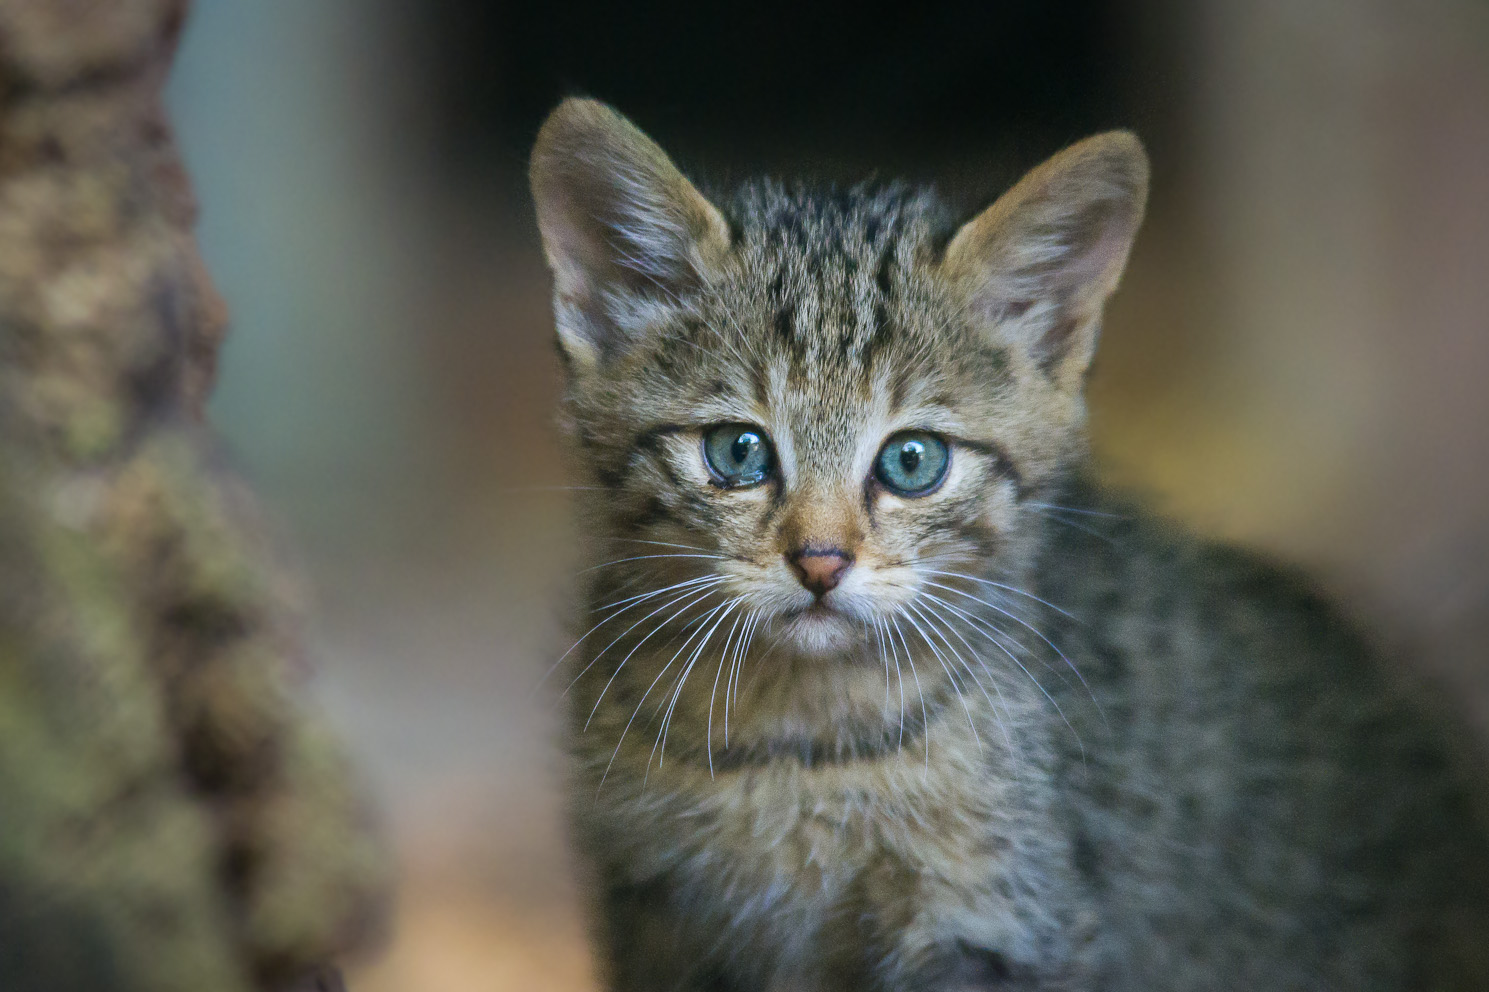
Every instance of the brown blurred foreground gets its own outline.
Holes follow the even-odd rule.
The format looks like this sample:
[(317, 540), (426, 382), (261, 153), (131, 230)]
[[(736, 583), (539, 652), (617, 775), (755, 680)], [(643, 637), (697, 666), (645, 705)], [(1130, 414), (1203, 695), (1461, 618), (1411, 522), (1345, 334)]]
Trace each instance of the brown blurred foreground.
[(300, 706), (303, 661), (282, 577), (266, 556), (250, 498), (223, 469), (202, 413), (225, 316), (198, 257), (191, 230), (196, 208), (158, 99), (186, 10), (175, 0), (0, 0), (0, 987), (10, 992), (75, 989), (199, 992), (281, 988), (363, 944), (379, 922), (383, 882), (381, 851), (338, 748)]

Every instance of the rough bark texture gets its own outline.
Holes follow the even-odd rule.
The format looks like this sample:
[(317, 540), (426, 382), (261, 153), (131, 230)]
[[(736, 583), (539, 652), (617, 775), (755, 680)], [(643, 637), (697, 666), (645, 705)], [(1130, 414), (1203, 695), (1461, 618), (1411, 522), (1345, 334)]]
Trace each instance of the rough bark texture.
[(201, 413), (226, 317), (192, 241), (193, 200), (158, 98), (186, 9), (180, 0), (0, 0), (0, 988), (7, 990), (250, 990), (282, 987), (357, 945), (380, 918), (383, 883), (381, 851), (338, 749), (296, 703), (302, 671), (282, 577), (268, 560), (247, 496), (218, 463)]

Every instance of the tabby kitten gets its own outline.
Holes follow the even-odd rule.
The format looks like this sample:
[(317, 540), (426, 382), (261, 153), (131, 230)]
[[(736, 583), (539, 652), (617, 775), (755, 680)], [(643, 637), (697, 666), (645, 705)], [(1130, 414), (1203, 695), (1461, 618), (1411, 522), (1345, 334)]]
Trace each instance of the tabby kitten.
[(593, 877), (604, 970), (614, 990), (1285, 989), (1489, 989), (1489, 860), (1472, 793), (1450, 769), (1445, 748), (1355, 634), (1297, 578), (1238, 552), (1186, 537), (1114, 503), (1085, 480), (1083, 378), (1144, 208), (1149, 169), (1140, 142), (1124, 131), (1094, 136), (1057, 155), (960, 228), (931, 193), (896, 185), (821, 192), (761, 181), (711, 203), (632, 125), (602, 103), (572, 99), (555, 110), (538, 137), (530, 171), (568, 377), (562, 418), (586, 476), (592, 628), (563, 662), (572, 710), (573, 830)]

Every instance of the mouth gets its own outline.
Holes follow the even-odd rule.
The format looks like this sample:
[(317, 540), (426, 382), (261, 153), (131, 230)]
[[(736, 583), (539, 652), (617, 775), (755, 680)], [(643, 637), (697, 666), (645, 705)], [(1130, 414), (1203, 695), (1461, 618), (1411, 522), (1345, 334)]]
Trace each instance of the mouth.
[(837, 609), (819, 600), (809, 605), (794, 609), (780, 615), (783, 622), (780, 632), (782, 637), (798, 649), (808, 654), (823, 654), (840, 650), (852, 643), (854, 628), (848, 617)]

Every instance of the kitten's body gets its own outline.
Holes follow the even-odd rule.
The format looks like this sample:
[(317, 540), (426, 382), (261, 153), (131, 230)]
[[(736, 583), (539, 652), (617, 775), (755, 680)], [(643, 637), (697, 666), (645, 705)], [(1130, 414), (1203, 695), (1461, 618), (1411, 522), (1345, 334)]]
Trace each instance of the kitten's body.
[[(768, 186), (747, 188), (723, 214), (702, 199), (643, 136), (597, 104), (567, 103), (546, 127), (533, 163), (540, 219), (557, 278), (559, 329), (572, 369), (566, 423), (600, 492), (588, 503), (597, 555), (590, 600), (599, 623), (571, 659), (576, 836), (596, 879), (608, 972), (617, 990), (1082, 989), (1384, 989), (1489, 987), (1484, 843), (1470, 804), (1425, 725), (1354, 635), (1291, 577), (1115, 509), (1084, 484), (1081, 383), (1100, 315), (1139, 217), (1146, 170), (1130, 137), (1095, 139), (1053, 161), (952, 237), (933, 198), (896, 189), (819, 196)], [(879, 446), (909, 428), (944, 435), (952, 453), (944, 481), (907, 497), (875, 481)], [(773, 443), (775, 475), (756, 485), (720, 484), (699, 442), (719, 423), (756, 425)], [(828, 554), (843, 562), (843, 582), (814, 586), (800, 560)]]

